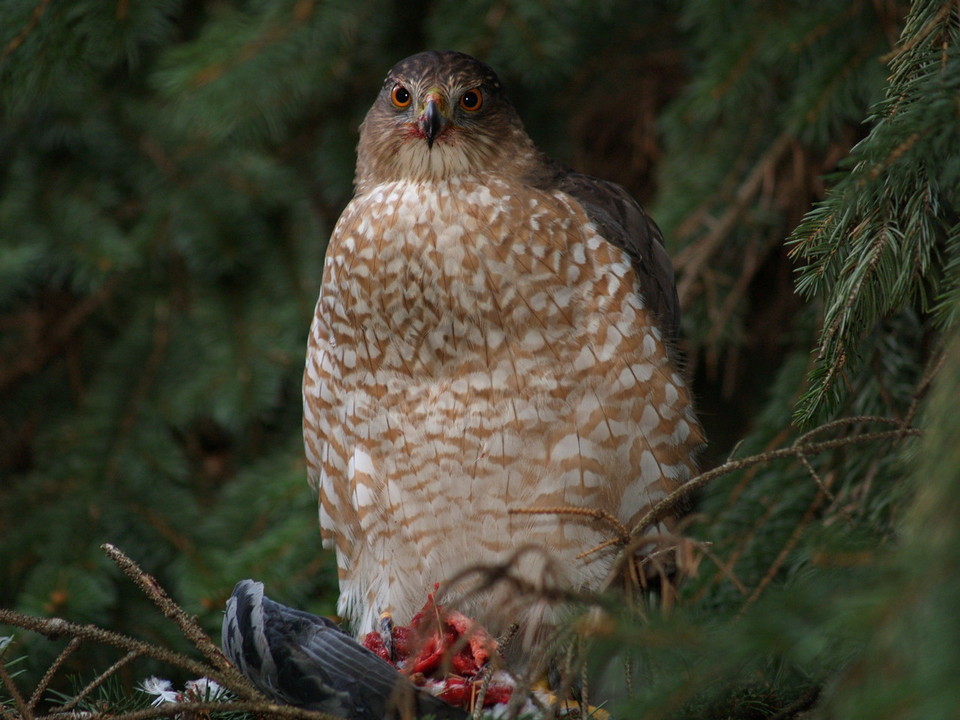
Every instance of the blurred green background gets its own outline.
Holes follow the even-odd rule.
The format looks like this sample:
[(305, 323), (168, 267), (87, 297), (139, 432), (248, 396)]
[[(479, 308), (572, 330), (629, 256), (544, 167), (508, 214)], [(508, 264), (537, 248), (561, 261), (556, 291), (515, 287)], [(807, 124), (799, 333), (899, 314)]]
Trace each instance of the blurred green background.
[[(937, 430), (919, 443), (902, 437), (754, 467), (707, 486), (687, 532), (705, 557), (671, 618), (623, 626), (641, 658), (638, 705), (648, 717), (771, 717), (819, 693), (823, 717), (960, 717), (943, 683), (954, 656), (937, 627), (960, 644), (948, 611), (957, 601), (958, 497), (957, 345), (946, 353), (960, 294), (959, 8), (955, 2), (878, 0), (595, 0), (6, 0), (0, 14), (0, 606), (100, 625), (181, 648), (185, 642), (103, 555), (99, 544), (114, 543), (134, 558), (213, 633), (235, 581), (254, 576), (287, 604), (332, 615), (336, 598), (335, 562), (320, 547), (314, 498), (306, 483), (300, 436), (300, 375), (328, 234), (351, 193), (357, 127), (392, 63), (424, 48), (451, 48), (477, 55), (498, 70), (535, 141), (553, 156), (579, 170), (625, 184), (663, 228), (678, 273), (686, 363), (710, 441), (703, 466), (789, 444), (818, 424), (848, 416), (880, 416), (900, 426), (861, 421), (830, 426), (816, 440), (916, 424)], [(54, 651), (46, 640), (18, 634), (28, 673), (42, 669)], [(82, 674), (106, 659), (93, 650), (66, 668)], [(925, 410), (931, 380), (942, 403)]]

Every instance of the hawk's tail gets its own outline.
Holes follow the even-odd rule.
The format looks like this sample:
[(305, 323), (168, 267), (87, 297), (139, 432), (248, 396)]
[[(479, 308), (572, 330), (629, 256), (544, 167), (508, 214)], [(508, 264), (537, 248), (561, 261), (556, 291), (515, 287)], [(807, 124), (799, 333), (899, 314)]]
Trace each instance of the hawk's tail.
[(292, 705), (333, 714), (351, 720), (375, 720), (432, 716), (439, 720), (466, 720), (466, 713), (416, 687), (392, 666), (359, 644), (330, 620), (284, 606), (265, 597), (262, 583), (244, 579), (237, 584), (228, 602), (222, 629), (222, 644), (225, 654), (252, 683), (269, 697)]

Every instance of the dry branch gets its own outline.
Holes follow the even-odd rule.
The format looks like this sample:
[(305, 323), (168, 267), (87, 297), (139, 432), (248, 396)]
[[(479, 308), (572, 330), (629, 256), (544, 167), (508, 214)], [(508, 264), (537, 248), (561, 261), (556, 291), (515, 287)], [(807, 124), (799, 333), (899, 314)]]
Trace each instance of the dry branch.
[(100, 673), (70, 700), (63, 705), (57, 708), (58, 714), (70, 710), (76, 706), (92, 692), (99, 687), (116, 672), (133, 660), (139, 657), (139, 653), (135, 651), (130, 651), (120, 659), (105, 670)]
[[(32, 720), (33, 716), (30, 708), (23, 698), (12, 678), (6, 668), (3, 662), (0, 662), (0, 680), (10, 695), (14, 705), (21, 717), (25, 720)], [(0, 710), (4, 710), (1, 706)]]
[[(714, 480), (739, 470), (785, 458), (803, 458), (829, 450), (852, 445), (889, 440), (902, 440), (906, 437), (920, 435), (920, 430), (903, 426), (902, 421), (889, 418), (869, 416), (857, 416), (833, 421), (801, 435), (792, 445), (736, 460), (731, 460), (692, 479), (665, 497), (646, 513), (631, 530), (632, 540), (621, 552), (601, 589), (606, 590), (622, 572), (638, 548), (649, 541), (643, 534), (645, 530), (668, 516), (685, 499)], [(868, 422), (896, 425), (898, 429), (854, 435), (815, 442), (809, 440), (816, 435), (843, 426), (867, 423)]]
[(197, 623), (169, 597), (156, 580), (144, 571), (132, 560), (116, 547), (110, 544), (100, 546), (123, 572), (135, 582), (149, 599), (154, 602), (164, 615), (174, 621), (184, 636), (194, 644), (204, 657), (220, 670), (228, 675), (236, 671), (221, 651)]
[(631, 532), (635, 539), (624, 549), (616, 562), (613, 570), (603, 585), (603, 589), (609, 587), (614, 578), (619, 574), (635, 550), (648, 540), (642, 536), (643, 530), (661, 520), (669, 514), (686, 498), (712, 481), (730, 473), (756, 465), (790, 457), (797, 457), (820, 453), (826, 450), (857, 444), (885, 440), (899, 440), (906, 436), (917, 436), (921, 432), (916, 429), (905, 429), (871, 433), (789, 447), (771, 451), (739, 460), (730, 461), (696, 477), (673, 492), (655, 505), (636, 525)]
[[(32, 694), (29, 702), (25, 701), (2, 662), (0, 662), (0, 680), (13, 701), (14, 707), (5, 709), (3, 715), (22, 720), (91, 720), (108, 717), (112, 720), (146, 720), (157, 717), (183, 716), (188, 718), (190, 713), (203, 713), (236, 711), (297, 720), (343, 720), (329, 714), (278, 704), (266, 699), (230, 666), (231, 673), (224, 673), (215, 668), (164, 648), (91, 625), (80, 625), (57, 618), (40, 618), (0, 608), (0, 623), (40, 633), (52, 639), (71, 637), (68, 648), (75, 648), (83, 639), (128, 650), (121, 659), (102, 672), (72, 699), (55, 707), (48, 715), (34, 712), (34, 705), (66, 657), (66, 652), (60, 653)], [(185, 702), (165, 703), (141, 710), (118, 712), (106, 708), (101, 712), (78, 711), (73, 709), (79, 700), (98, 686), (118, 669), (139, 655), (151, 657), (200, 677), (208, 677), (245, 699), (219, 702)]]
[[(667, 515), (683, 500), (715, 479), (739, 470), (785, 458), (814, 455), (827, 450), (858, 444), (887, 440), (897, 440), (907, 436), (917, 436), (921, 434), (920, 430), (912, 428), (876, 432), (839, 438), (818, 442), (805, 443), (766, 452), (738, 460), (729, 461), (695, 477), (660, 501), (639, 521), (631, 531), (632, 535), (637, 536), (647, 527), (661, 520)], [(851, 418), (836, 422), (846, 424), (863, 421), (863, 418)]]
[[(908, 426), (905, 420), (880, 416), (853, 416), (828, 422), (802, 434), (789, 446), (771, 450), (741, 459), (732, 459), (691, 479), (657, 503), (627, 533), (621, 523), (607, 513), (595, 509), (574, 506), (564, 507), (511, 509), (510, 513), (572, 515), (590, 517), (611, 527), (616, 536), (579, 554), (577, 559), (583, 559), (609, 547), (618, 546), (622, 548), (608, 576), (601, 587), (601, 591), (607, 590), (624, 571), (640, 547), (660, 539), (644, 532), (671, 514), (680, 503), (712, 481), (740, 470), (786, 458), (796, 458), (811, 475), (818, 488), (817, 498), (808, 513), (811, 517), (824, 500), (832, 498), (829, 488), (832, 478), (824, 481), (814, 470), (807, 457), (837, 448), (887, 440), (901, 441), (907, 437), (920, 435), (922, 431)], [(554, 602), (574, 601), (590, 604), (602, 604), (602, 595), (539, 587), (514, 573), (521, 556), (537, 548), (523, 547), (502, 563), (470, 566), (444, 585), (449, 588), (472, 576), (480, 576), (475, 592), (487, 589), (500, 582), (508, 582), (520, 593), (531, 593), (539, 599)], [(837, 428), (869, 423), (892, 425), (897, 429), (859, 434), (819, 441), (812, 439)], [(767, 584), (762, 583), (747, 603), (753, 602)], [(732, 563), (723, 569), (724, 574), (731, 574)], [(737, 587), (745, 594), (743, 585), (736, 581)]]
[(0, 607), (0, 623), (33, 631), (55, 640), (65, 637), (91, 640), (98, 643), (138, 653), (183, 669), (198, 676), (208, 676), (232, 690), (226, 677), (214, 668), (179, 653), (152, 644), (92, 625), (81, 625), (59, 618), (44, 618), (28, 615)]
[[(191, 617), (171, 599), (155, 579), (146, 573), (132, 560), (113, 545), (104, 545), (103, 549), (158, 607), (202, 653), (209, 662), (200, 662), (184, 655), (156, 645), (91, 625), (81, 625), (58, 618), (40, 618), (0, 607), (0, 623), (39, 633), (53, 640), (66, 637), (71, 640), (51, 664), (31, 694), (29, 701), (25, 701), (5, 666), (0, 661), (0, 680), (13, 701), (14, 709), (4, 708), (4, 719), (8, 714), (21, 720), (74, 719), (109, 717), (113, 720), (144, 720), (148, 718), (178, 715), (191, 712), (242, 711), (259, 715), (316, 720), (336, 720), (333, 716), (290, 706), (280, 706), (268, 700), (238, 672)], [(150, 657), (200, 677), (210, 678), (240, 698), (236, 701), (199, 703), (165, 703), (143, 710), (119, 712), (106, 708), (101, 712), (87, 712), (74, 710), (78, 703), (120, 669), (138, 657)], [(125, 655), (101, 672), (76, 695), (58, 705), (47, 716), (34, 712), (42, 696), (65, 661), (85, 640), (127, 651)]]
[(17, 35), (12, 39), (8, 43), (0, 56), (0, 62), (5, 61), (9, 55), (18, 49), (27, 39), (37, 26), (50, 3), (51, 0), (40, 0), (31, 13), (29, 20)]
[(67, 657), (80, 647), (83, 641), (79, 638), (75, 637), (68, 643), (50, 666), (34, 690), (28, 703), (28, 707), (32, 710), (36, 708), (39, 701), (57, 672)]
[(791, 131), (785, 131), (776, 138), (737, 189), (733, 201), (720, 219), (714, 224), (706, 235), (689, 245), (674, 258), (674, 265), (680, 276), (677, 290), (681, 305), (685, 306), (689, 300), (692, 287), (704, 268), (729, 234), (762, 186), (765, 177), (787, 152), (795, 138)]
[[(102, 546), (107, 554), (201, 652), (206, 662), (128, 636), (91, 625), (80, 625), (58, 618), (40, 618), (0, 608), (0, 623), (35, 631), (53, 639), (68, 637), (71, 641), (57, 656), (26, 701), (5, 667), (0, 662), (0, 681), (12, 700), (12, 707), (2, 708), (3, 718), (26, 720), (88, 720), (109, 716), (113, 720), (146, 720), (168, 716), (199, 717), (212, 712), (248, 712), (256, 715), (309, 720), (336, 720), (335, 716), (269, 702), (236, 670), (191, 616), (172, 600), (154, 578), (113, 545)], [(654, 542), (680, 542), (682, 538), (643, 534), (674, 511), (683, 500), (712, 481), (733, 472), (790, 457), (802, 463), (818, 486), (817, 495), (764, 580), (751, 592), (743, 607), (748, 608), (768, 585), (779, 566), (824, 501), (830, 498), (831, 477), (819, 478), (807, 457), (837, 448), (887, 440), (899, 441), (921, 433), (908, 425), (909, 420), (869, 416), (850, 417), (827, 423), (799, 436), (792, 444), (745, 458), (733, 459), (697, 476), (658, 502), (629, 531), (611, 515), (591, 509), (572, 507), (516, 509), (515, 513), (574, 515), (590, 518), (608, 527), (615, 537), (581, 554), (585, 557), (607, 546), (620, 546), (620, 551), (603, 586), (604, 591), (630, 565), (639, 547)], [(73, 708), (119, 669), (141, 656), (153, 658), (201, 677), (211, 678), (240, 699), (220, 702), (176, 702), (128, 712), (103, 711), (83, 712)], [(516, 594), (534, 601), (613, 608), (611, 599), (599, 593), (587, 593), (568, 589), (550, 579), (555, 573), (550, 555), (541, 548), (525, 545), (501, 563), (471, 566), (447, 581), (437, 594), (437, 603), (443, 593), (472, 579), (471, 593), (483, 592), (502, 582), (512, 586)], [(40, 699), (65, 661), (85, 640), (126, 650), (126, 654), (90, 682), (75, 697), (55, 707), (47, 716), (35, 712)], [(816, 441), (818, 436), (837, 429), (867, 423), (880, 423), (895, 426), (887, 430)], [(533, 552), (542, 556), (543, 570), (539, 578), (527, 578), (519, 570), (522, 559)], [(732, 563), (715, 562), (746, 597), (747, 591), (732, 574)]]

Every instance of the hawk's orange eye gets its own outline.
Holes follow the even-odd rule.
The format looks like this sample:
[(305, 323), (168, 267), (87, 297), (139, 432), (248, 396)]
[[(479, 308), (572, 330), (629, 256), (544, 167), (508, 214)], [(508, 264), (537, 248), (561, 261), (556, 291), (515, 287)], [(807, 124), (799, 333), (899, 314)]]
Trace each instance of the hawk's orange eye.
[(401, 85), (396, 85), (391, 92), (391, 99), (394, 105), (398, 108), (407, 108), (411, 103), (412, 97), (409, 91)]
[(482, 95), (479, 89), (472, 89), (463, 94), (460, 100), (460, 107), (470, 112), (479, 110), (482, 105)]

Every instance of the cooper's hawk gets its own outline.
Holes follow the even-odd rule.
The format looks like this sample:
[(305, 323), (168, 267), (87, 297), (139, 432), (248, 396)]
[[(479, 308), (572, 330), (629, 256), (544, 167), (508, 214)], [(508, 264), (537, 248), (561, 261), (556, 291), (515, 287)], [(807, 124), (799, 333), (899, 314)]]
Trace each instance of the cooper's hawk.
[[(511, 509), (580, 507), (604, 510), (629, 528), (650, 506), (690, 477), (702, 433), (668, 345), (677, 332), (678, 308), (672, 272), (657, 227), (621, 186), (564, 169), (536, 149), (490, 67), (457, 52), (424, 52), (395, 65), (361, 126), (354, 196), (333, 231), (309, 342), (304, 381), (304, 435), (311, 483), (319, 489), (322, 539), (337, 550), (341, 592), (339, 609), (359, 633), (372, 631), (382, 610), (408, 622), (430, 588), (471, 564), (497, 562), (525, 545), (546, 549), (556, 563), (537, 553), (525, 553), (518, 569), (532, 581), (596, 589), (610, 568), (610, 555), (575, 556), (610, 538), (609, 529), (591, 517), (563, 514), (510, 514)], [(543, 608), (510, 606), (508, 596), (485, 595), (462, 608), (496, 633), (516, 618), (536, 626)]]

